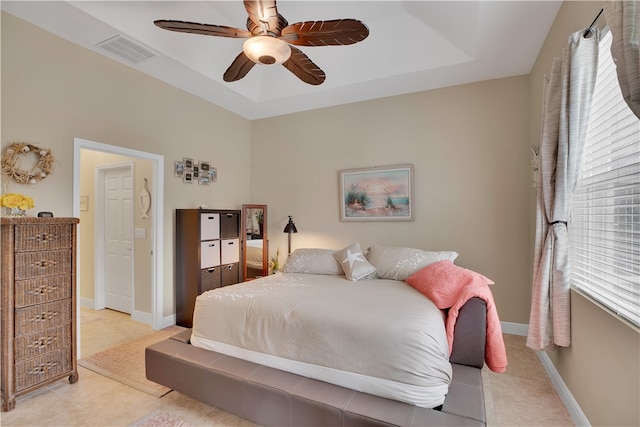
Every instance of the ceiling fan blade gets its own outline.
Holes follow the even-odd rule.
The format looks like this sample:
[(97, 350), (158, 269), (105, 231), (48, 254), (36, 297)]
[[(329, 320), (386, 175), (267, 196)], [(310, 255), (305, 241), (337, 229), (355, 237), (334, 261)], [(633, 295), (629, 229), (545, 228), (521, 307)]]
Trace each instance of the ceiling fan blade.
[(338, 19), (340, 20), (318, 21), (309, 21), (294, 23), (282, 29), (281, 33), (281, 37), (290, 44), (302, 46), (325, 46), (348, 45), (357, 43), (367, 38), (369, 31), (367, 26), (359, 20), (351, 19)]
[(204, 35), (225, 37), (234, 38), (248, 38), (253, 35), (249, 32), (250, 31), (224, 26), (172, 20), (155, 20), (154, 24), (163, 29), (171, 31), (188, 33), (192, 33)]
[(291, 57), (285, 62), (282, 65), (304, 82), (313, 85), (320, 85), (325, 81), (326, 75), (316, 64), (311, 61), (307, 55), (300, 50), (292, 46), (291, 47)]
[(278, 14), (277, 8), (275, 0), (244, 0), (244, 5), (248, 15), (247, 28), (255, 35), (266, 35), (270, 34), (279, 36), (281, 29), (287, 25), (286, 21), (282, 16)]
[(225, 72), (223, 76), (223, 80), (227, 82), (232, 82), (237, 81), (241, 79), (246, 76), (248, 72), (252, 69), (255, 63), (248, 58), (242, 51), (235, 59), (229, 67)]

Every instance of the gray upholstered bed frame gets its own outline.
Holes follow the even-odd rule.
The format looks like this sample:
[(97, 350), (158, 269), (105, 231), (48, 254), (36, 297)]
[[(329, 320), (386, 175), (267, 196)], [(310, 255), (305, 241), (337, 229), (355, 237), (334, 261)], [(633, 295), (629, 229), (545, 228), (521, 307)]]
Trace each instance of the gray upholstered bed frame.
[(355, 391), (224, 355), (190, 345), (190, 329), (146, 348), (146, 374), (147, 378), (195, 399), (264, 426), (367, 426), (376, 425), (427, 426), (486, 426), (486, 419), (481, 370), (484, 363), (486, 332), (486, 304), (482, 299), (472, 298), (461, 310), (456, 323), (453, 351), (450, 360), (453, 367), (453, 378), (444, 403), (440, 409), (428, 409)]

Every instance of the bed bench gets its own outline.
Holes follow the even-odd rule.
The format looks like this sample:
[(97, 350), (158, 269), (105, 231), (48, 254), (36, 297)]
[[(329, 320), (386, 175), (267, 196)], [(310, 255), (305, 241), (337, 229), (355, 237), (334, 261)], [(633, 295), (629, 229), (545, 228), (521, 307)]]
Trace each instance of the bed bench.
[(456, 324), (453, 351), (450, 358), (453, 369), (453, 376), (445, 402), (439, 410), (424, 408), (359, 392), (192, 346), (189, 342), (191, 330), (187, 330), (146, 348), (145, 358), (147, 378), (195, 399), (264, 426), (361, 426), (384, 425), (415, 426), (485, 426), (486, 418), (481, 369), (484, 364), (486, 329), (486, 303), (478, 298), (471, 298), (460, 311)]

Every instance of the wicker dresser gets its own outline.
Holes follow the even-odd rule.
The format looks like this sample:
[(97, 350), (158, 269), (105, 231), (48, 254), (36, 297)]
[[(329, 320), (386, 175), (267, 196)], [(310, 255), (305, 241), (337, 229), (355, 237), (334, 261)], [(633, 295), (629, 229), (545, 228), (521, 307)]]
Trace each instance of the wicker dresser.
[(16, 397), (67, 376), (71, 384), (77, 382), (75, 277), (76, 241), (76, 218), (1, 218), (1, 293), (0, 326), (2, 412), (14, 409)]

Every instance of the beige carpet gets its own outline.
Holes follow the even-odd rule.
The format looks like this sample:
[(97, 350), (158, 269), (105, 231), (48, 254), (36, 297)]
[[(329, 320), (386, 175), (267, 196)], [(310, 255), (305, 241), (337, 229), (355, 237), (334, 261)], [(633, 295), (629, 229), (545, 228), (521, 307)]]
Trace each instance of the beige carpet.
[(157, 410), (150, 413), (141, 419), (130, 425), (129, 427), (190, 427), (191, 425), (181, 418), (164, 411)]
[(156, 397), (160, 397), (172, 390), (146, 379), (145, 372), (145, 347), (170, 337), (184, 330), (181, 326), (170, 326), (163, 329), (125, 343), (91, 355), (79, 360), (77, 364), (109, 378)]

